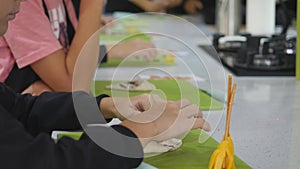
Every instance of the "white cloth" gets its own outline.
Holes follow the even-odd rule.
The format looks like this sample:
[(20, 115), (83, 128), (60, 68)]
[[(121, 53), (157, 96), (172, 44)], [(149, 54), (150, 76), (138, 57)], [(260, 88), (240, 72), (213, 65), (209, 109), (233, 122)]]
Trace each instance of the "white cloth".
[(160, 142), (152, 141), (147, 144), (144, 148), (144, 151), (145, 157), (150, 156), (151, 156), (162, 153), (170, 151), (173, 151), (179, 148), (182, 144), (182, 140), (174, 138), (173, 138), (166, 141)]

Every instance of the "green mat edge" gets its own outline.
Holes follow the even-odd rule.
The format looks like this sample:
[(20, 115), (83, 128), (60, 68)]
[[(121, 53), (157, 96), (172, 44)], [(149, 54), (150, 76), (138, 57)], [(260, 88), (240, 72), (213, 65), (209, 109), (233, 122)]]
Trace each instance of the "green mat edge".
[[(157, 162), (161, 163), (160, 162), (165, 160), (161, 159), (167, 156), (167, 158), (172, 158), (172, 153), (178, 153), (178, 151), (184, 151), (183, 149), (192, 145), (189, 145), (189, 141), (194, 142), (190, 144), (197, 144), (195, 140), (196, 140), (196, 135), (199, 136), (201, 132), (201, 134), (205, 135), (205, 137), (209, 137), (207, 141), (203, 143), (199, 143), (199, 147), (203, 148), (208, 147), (212, 147), (217, 148), (218, 144), (219, 144), (216, 140), (204, 133), (199, 130), (194, 130), (189, 132), (187, 136), (183, 139), (183, 144), (179, 149), (172, 152), (163, 153), (159, 155), (151, 157), (145, 158), (144, 157), (144, 162), (159, 168), (160, 169), (177, 169), (176, 167), (177, 166), (172, 166), (171, 167), (169, 163), (165, 163), (163, 164), (168, 166), (160, 166)], [(84, 132), (64, 132), (57, 135), (58, 140), (62, 138), (63, 137), (69, 137), (75, 140), (79, 140)], [(234, 158), (235, 164), (237, 169), (250, 169), (251, 167), (235, 155), (235, 160)], [(209, 154), (209, 158), (202, 161), (202, 162), (207, 163), (204, 168), (208, 167), (210, 157), (213, 151)], [(197, 169), (201, 168), (199, 166), (193, 167), (187, 166), (187, 169)], [(181, 168), (177, 168), (179, 169), (183, 169), (182, 166), (178, 166)], [(179, 159), (175, 160), (178, 161), (178, 160)]]
[[(189, 132), (187, 136), (183, 139), (183, 143), (181, 147), (178, 149), (174, 151), (163, 153), (159, 155), (152, 157), (145, 158), (144, 161), (145, 162), (158, 168), (159, 169), (197, 169), (208, 168), (209, 161), (212, 154), (219, 144), (216, 140), (211, 137), (210, 137), (205, 133), (199, 130), (194, 130)], [(187, 147), (192, 146), (189, 144), (197, 144), (197, 142), (198, 138), (196, 139), (195, 137), (200, 135), (200, 133), (204, 135), (209, 137), (204, 143), (198, 143), (199, 144), (199, 148), (203, 148), (203, 149), (211, 147), (215, 148), (210, 153), (208, 158), (203, 160), (201, 164), (205, 163), (205, 165), (201, 166), (185, 166), (188, 168), (182, 168), (183, 166), (178, 166), (171, 165), (178, 161), (178, 159), (168, 159), (168, 158), (172, 158), (172, 154), (176, 153), (180, 153), (181, 150), (182, 152), (184, 148), (189, 148)], [(237, 169), (250, 169), (253, 167), (251, 167), (245, 162), (235, 155), (234, 157), (234, 161)], [(166, 161), (168, 161), (166, 163), (162, 164), (161, 165), (161, 160)], [(191, 145), (194, 147), (198, 148), (196, 147), (198, 146)], [(162, 159), (166, 157), (167, 159)], [(192, 164), (190, 165), (196, 165), (194, 164), (196, 163)]]
[(115, 67), (119, 66), (124, 67), (148, 67), (153, 66), (151, 67), (160, 66), (174, 66), (175, 64), (175, 62), (169, 63), (171, 62), (150, 62), (140, 61), (136, 61), (128, 62), (124, 64), (120, 64), (122, 63), (122, 59), (110, 59), (109, 61), (99, 64), (98, 67)]
[[(161, 82), (163, 83), (169, 81), (175, 81), (179, 83), (189, 85), (192, 89), (192, 87), (199, 91), (199, 94), (203, 97), (207, 99), (208, 97), (210, 100), (210, 104), (208, 105), (204, 104), (200, 104), (203, 102), (197, 103), (202, 111), (203, 109), (204, 111), (209, 110), (213, 111), (214, 110), (222, 110), (224, 107), (224, 103), (222, 103), (214, 98), (208, 95), (208, 94), (192, 85), (192, 84), (185, 80), (150, 80), (148, 81), (156, 85), (158, 84), (154, 82)], [(111, 84), (111, 81), (101, 80), (96, 80), (94, 86), (95, 90), (94, 95), (104, 94), (111, 95), (111, 92), (107, 89), (102, 90), (97, 87), (99, 83), (105, 84), (103, 86), (103, 87), (107, 85)], [(145, 91), (146, 92), (129, 92), (129, 96), (133, 96), (145, 93), (150, 93)], [(114, 83), (118, 83), (121, 81), (114, 81)], [(115, 91), (118, 92), (122, 93), (122, 91)], [(123, 91), (124, 93), (127, 91)]]

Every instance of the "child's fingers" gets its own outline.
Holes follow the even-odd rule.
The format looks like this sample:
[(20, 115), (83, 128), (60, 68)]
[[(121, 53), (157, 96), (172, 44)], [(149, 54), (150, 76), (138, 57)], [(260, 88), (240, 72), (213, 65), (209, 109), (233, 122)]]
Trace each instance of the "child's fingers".
[(182, 109), (181, 108), (181, 112), (182, 116), (190, 118), (202, 118), (203, 116), (203, 114), (201, 110), (198, 109), (200, 108), (196, 105), (189, 105), (187, 106)]
[(202, 118), (194, 118), (193, 120), (192, 118), (193, 124), (193, 129), (200, 129), (198, 128), (205, 130), (203, 131), (208, 131), (206, 132), (210, 131), (211, 127), (210, 129), (210, 124)]
[(175, 102), (179, 107), (181, 109), (191, 104), (189, 100), (187, 99), (183, 99), (179, 100)]

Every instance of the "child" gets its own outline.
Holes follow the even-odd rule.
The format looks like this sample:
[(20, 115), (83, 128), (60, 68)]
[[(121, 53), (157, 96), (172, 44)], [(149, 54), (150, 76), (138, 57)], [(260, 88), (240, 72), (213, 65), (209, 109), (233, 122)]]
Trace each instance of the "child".
[[(111, 98), (104, 95), (95, 98), (104, 117), (112, 117), (117, 115), (112, 113), (115, 109), (114, 104), (121, 105), (127, 111), (131, 112), (135, 109), (144, 112), (135, 116), (135, 121), (125, 120), (119, 125), (108, 127), (107, 126), (91, 127), (85, 126), (85, 129), (95, 131), (104, 140), (109, 140), (108, 146), (113, 147), (119, 147), (119, 153), (124, 154), (130, 152), (130, 156), (123, 156), (119, 154), (115, 154), (105, 147), (101, 147), (96, 144), (84, 133), (78, 142), (64, 136), (56, 143), (51, 139), (50, 134), (53, 129), (64, 130), (78, 130), (82, 129), (76, 115), (73, 104), (72, 93), (80, 102), (83, 107), (93, 98), (84, 92), (66, 93), (47, 92), (37, 97), (17, 94), (0, 82), (0, 159), (1, 167), (13, 169), (26, 168), (34, 169), (47, 168), (63, 169), (84, 168), (92, 169), (107, 168), (130, 169), (138, 166), (143, 161), (143, 155), (142, 146), (145, 146), (150, 140), (161, 141), (176, 136), (188, 131), (192, 128), (197, 128), (202, 127), (209, 131), (209, 127), (202, 118), (202, 114), (195, 105), (191, 105), (187, 101), (177, 102), (167, 102), (157, 97), (147, 101), (143, 97), (150, 98), (146, 95), (137, 96), (130, 99), (131, 105), (124, 101), (113, 103)], [(8, 25), (8, 21), (13, 19), (19, 10), (20, 0), (0, 0), (0, 37), (7, 29)], [(100, 119), (100, 121), (93, 119), (96, 123), (106, 123)], [(164, 109), (157, 109), (160, 107), (167, 107)], [(140, 118), (147, 121), (138, 121)], [(153, 107), (148, 107), (151, 102)], [(194, 124), (188, 128), (188, 124)], [(143, 110), (139, 109), (142, 105)]]
[[(16, 19), (10, 24), (10, 28), (5, 36), (0, 39), (0, 82), (4, 82), (18, 92), (27, 92), (32, 93), (33, 88), (39, 94), (44, 91), (71, 91), (73, 72), (74, 67), (81, 48), (93, 33), (100, 28), (101, 23), (102, 1), (96, 0), (85, 0), (81, 2), (79, 18), (77, 19), (75, 14), (74, 7), (71, 0), (28, 0), (22, 4), (22, 10)], [(139, 40), (118, 44), (110, 50), (108, 54), (108, 58), (127, 56), (134, 51), (154, 47), (152, 43)], [(104, 51), (103, 46), (101, 51)]]

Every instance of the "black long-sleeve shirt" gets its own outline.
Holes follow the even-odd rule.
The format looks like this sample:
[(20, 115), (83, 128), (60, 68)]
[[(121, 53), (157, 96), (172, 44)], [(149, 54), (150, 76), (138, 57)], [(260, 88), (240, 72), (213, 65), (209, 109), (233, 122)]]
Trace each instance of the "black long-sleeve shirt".
[[(56, 143), (52, 140), (50, 134), (52, 130), (77, 130), (81, 128), (75, 112), (71, 93), (45, 93), (37, 97), (33, 97), (30, 95), (20, 95), (15, 93), (0, 82), (0, 166), (4, 169), (83, 169), (94, 169), (107, 168), (111, 169), (116, 168), (120, 169), (127, 168), (135, 168), (141, 163), (142, 158), (124, 157), (116, 155), (105, 150), (96, 144), (85, 134), (81, 138), (78, 142), (65, 136)], [(111, 127), (102, 127), (100, 131), (104, 131), (102, 136), (104, 140), (109, 140), (110, 138), (106, 131), (113, 129), (119, 133), (134, 138), (128, 145), (126, 139), (119, 138), (111, 141), (111, 144), (117, 144), (122, 146), (122, 151), (127, 152), (134, 151), (139, 153), (140, 157), (142, 157), (142, 149), (140, 143), (133, 132), (122, 126), (116, 125)], [(79, 91), (77, 97), (90, 97), (89, 95)]]

